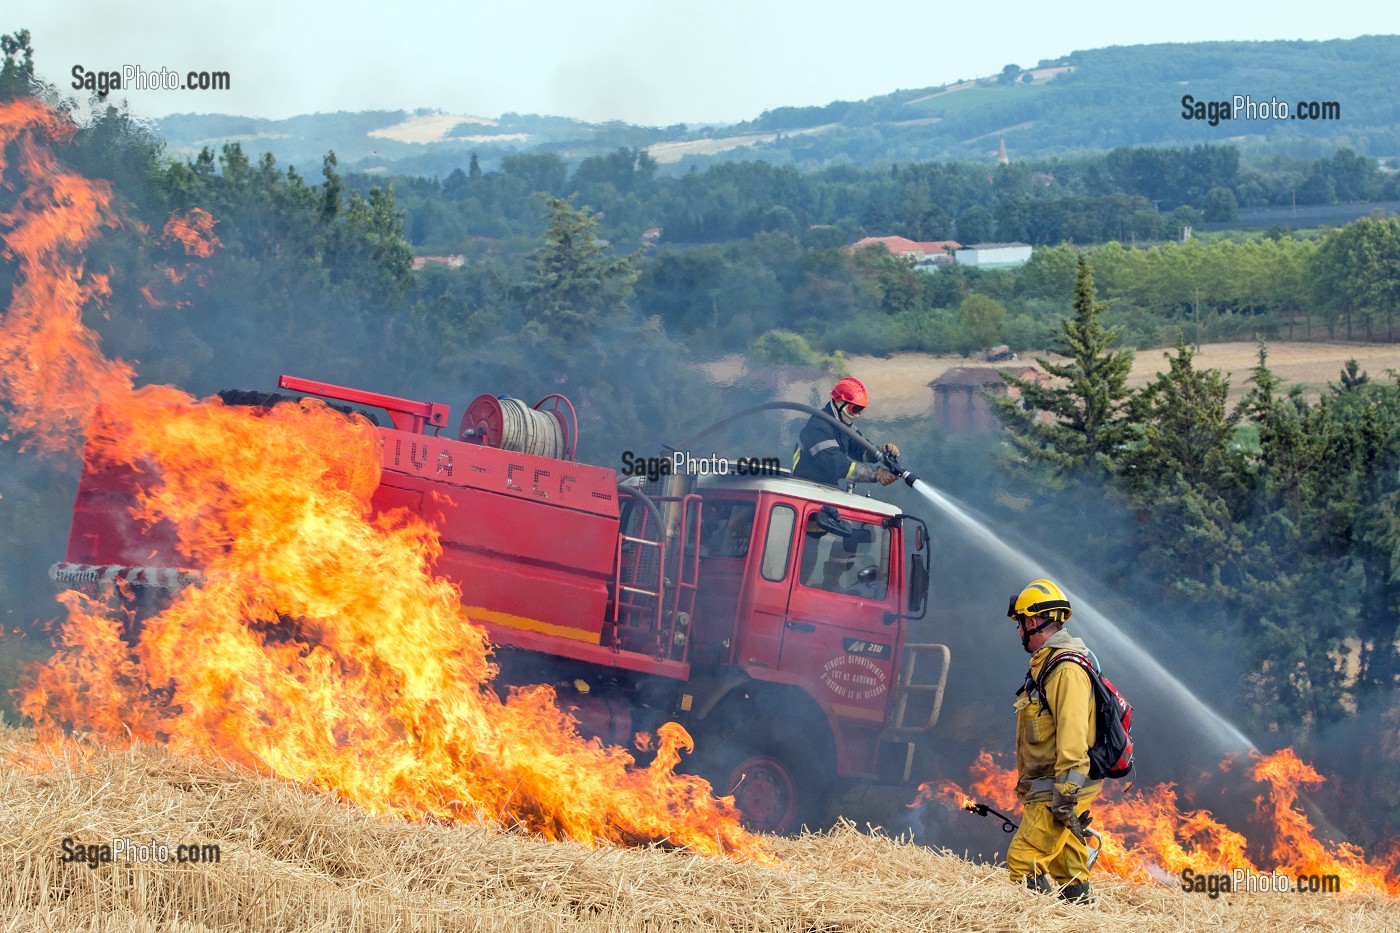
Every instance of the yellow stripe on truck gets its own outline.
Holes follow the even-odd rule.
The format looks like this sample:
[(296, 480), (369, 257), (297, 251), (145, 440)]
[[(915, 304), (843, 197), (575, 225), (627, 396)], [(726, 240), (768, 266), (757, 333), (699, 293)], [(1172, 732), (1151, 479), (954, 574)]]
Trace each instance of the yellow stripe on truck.
[(481, 622), (487, 622), (514, 629), (528, 631), (581, 641), (595, 645), (600, 643), (600, 635), (576, 628), (557, 625), (530, 618), (476, 606), (465, 606), (464, 608), (471, 619)]

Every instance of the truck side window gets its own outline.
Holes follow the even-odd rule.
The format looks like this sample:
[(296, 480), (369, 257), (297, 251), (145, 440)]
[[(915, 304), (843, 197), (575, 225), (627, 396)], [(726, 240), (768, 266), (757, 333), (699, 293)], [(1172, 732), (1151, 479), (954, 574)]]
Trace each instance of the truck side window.
[(853, 533), (846, 538), (812, 527), (803, 537), (799, 579), (802, 585), (831, 592), (871, 599), (882, 600), (886, 597), (889, 575), (889, 531), (878, 524), (852, 521)]
[(793, 530), (795, 525), (796, 513), (792, 507), (784, 505), (775, 505), (771, 511), (761, 567), (761, 573), (764, 579), (774, 582), (780, 582), (785, 578)]
[(701, 556), (705, 558), (741, 558), (747, 556), (753, 532), (756, 503), (721, 499), (705, 501), (702, 511), (701, 542)]

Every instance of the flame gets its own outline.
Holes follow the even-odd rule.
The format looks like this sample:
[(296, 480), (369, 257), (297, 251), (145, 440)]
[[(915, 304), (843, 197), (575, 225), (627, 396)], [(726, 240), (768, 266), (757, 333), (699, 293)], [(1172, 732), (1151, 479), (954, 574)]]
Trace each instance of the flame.
[[(1175, 878), (1188, 869), (1198, 874), (1231, 872), (1276, 873), (1290, 877), (1336, 875), (1343, 893), (1382, 893), (1400, 897), (1400, 843), (1382, 858), (1371, 859), (1355, 844), (1322, 842), (1298, 802), (1298, 788), (1318, 785), (1324, 780), (1316, 770), (1300, 760), (1290, 747), (1255, 760), (1248, 778), (1261, 786), (1256, 802), (1261, 841), (1257, 845), (1204, 809), (1183, 807), (1174, 783), (1124, 791), (1109, 785), (1090, 805), (1094, 828), (1104, 836), (1104, 849), (1096, 865), (1119, 877), (1141, 883), (1157, 881), (1175, 885)], [(934, 799), (947, 802), (963, 799), (962, 809), (975, 809), (979, 796), (1009, 814), (1019, 805), (1015, 796), (1016, 770), (998, 763), (984, 750), (969, 769), (972, 796), (953, 783), (923, 784), (913, 807)], [(1230, 772), (1235, 761), (1227, 758), (1220, 770)]]
[(1252, 780), (1269, 785), (1269, 792), (1256, 799), (1260, 817), (1271, 822), (1276, 831), (1270, 854), (1279, 871), (1292, 875), (1338, 874), (1344, 890), (1373, 890), (1400, 896), (1400, 873), (1396, 869), (1395, 855), (1399, 847), (1379, 862), (1369, 862), (1361, 848), (1346, 842), (1325, 845), (1316, 838), (1313, 825), (1298, 804), (1298, 787), (1318, 786), (1325, 780), (1314, 768), (1299, 759), (1290, 747), (1256, 761), (1251, 770)]
[[(11, 428), (45, 450), (74, 452), (85, 429), (90, 464), (134, 468), (144, 475), (138, 515), (173, 528), (180, 552), (201, 570), (206, 583), (181, 590), (167, 609), (137, 625), (108, 600), (67, 591), (59, 597), (67, 612), (57, 655), (33, 671), (20, 706), (49, 737), (68, 724), (114, 742), (128, 735), (332, 790), (368, 810), (410, 818), (493, 821), (546, 836), (589, 844), (662, 842), (704, 853), (777, 863), (762, 841), (741, 829), (732, 798), (715, 798), (705, 781), (673, 772), (692, 739), (674, 722), (657, 729), (653, 762), (641, 768), (627, 751), (580, 739), (574, 720), (556, 706), (551, 687), (521, 687), (502, 700), (490, 685), (495, 672), (484, 633), (465, 617), (457, 588), (431, 572), (441, 547), (433, 527), (404, 512), (371, 517), (370, 496), (379, 483), (378, 435), (368, 423), (338, 415), (319, 403), (284, 404), (264, 413), (198, 400), (171, 386), (133, 388), (131, 367), (105, 358), (80, 318), (83, 306), (108, 294), (105, 278), (83, 274), (80, 251), (105, 227), (118, 223), (108, 188), (63, 170), (44, 143), (71, 136), (72, 124), (31, 100), (0, 106), (0, 171), (20, 192), (14, 212), (0, 216), (7, 257), (17, 261), (13, 301), (0, 322), (0, 398), (9, 404)], [(216, 245), (209, 214), (194, 212), (164, 230), (198, 258)]]
[(187, 211), (173, 213), (164, 225), (163, 236), (168, 241), (174, 241), (183, 245), (186, 255), (201, 258), (209, 258), (223, 244), (214, 233), (213, 229), (217, 222), (211, 214), (201, 208), (193, 208)]
[(0, 213), (0, 229), (5, 229), (3, 258), (16, 261), (12, 298), (0, 331), (0, 398), (8, 402), (9, 431), (30, 438), (43, 452), (74, 452), (80, 448), (83, 429), (99, 399), (130, 393), (134, 371), (123, 362), (106, 360), (98, 348), (96, 336), (82, 325), (81, 309), (90, 302), (99, 306), (109, 293), (107, 277), (85, 273), (80, 259), (71, 258), (91, 242), (101, 227), (117, 224), (109, 189), (62, 170), (43, 139), (68, 140), (76, 129), (70, 121), (33, 100), (23, 99), (0, 105), (0, 176), (16, 175), (14, 209)]
[(1015, 790), (1016, 778), (1015, 771), (996, 765), (993, 754), (983, 749), (968, 770), (972, 777), (971, 795), (955, 782), (924, 783), (919, 785), (917, 798), (907, 807), (916, 808), (927, 802), (939, 801), (955, 809), (974, 810), (978, 804), (978, 798), (987, 799), (994, 808), (1009, 811), (1020, 805)]

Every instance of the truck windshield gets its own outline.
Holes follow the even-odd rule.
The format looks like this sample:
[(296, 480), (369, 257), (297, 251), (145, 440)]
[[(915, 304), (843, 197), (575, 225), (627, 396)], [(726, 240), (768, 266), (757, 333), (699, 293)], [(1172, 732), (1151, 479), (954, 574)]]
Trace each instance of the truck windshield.
[(847, 520), (854, 531), (846, 537), (831, 533), (814, 533), (810, 525), (808, 533), (803, 535), (800, 578), (802, 585), (827, 591), (882, 601), (886, 597), (889, 575), (889, 530), (876, 523)]

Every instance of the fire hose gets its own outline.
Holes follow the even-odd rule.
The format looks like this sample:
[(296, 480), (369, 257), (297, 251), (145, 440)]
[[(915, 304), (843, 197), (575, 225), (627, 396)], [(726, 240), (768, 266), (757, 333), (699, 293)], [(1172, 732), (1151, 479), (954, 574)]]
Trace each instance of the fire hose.
[(688, 449), (695, 443), (722, 427), (747, 416), (770, 410), (791, 410), (822, 418), (851, 439), (877, 459), (879, 463), (912, 488), (918, 478), (914, 473), (901, 467), (897, 458), (878, 448), (851, 427), (821, 410), (804, 404), (784, 401), (774, 401), (742, 410), (707, 427), (685, 439), (673, 449), (678, 450)]
[[(1102, 835), (1088, 825), (1092, 818), (1086, 811), (1081, 822), (1085, 843), (1088, 850), (1087, 869), (1092, 869), (1103, 849), (1104, 841)], [(963, 805), (963, 809), (980, 816), (994, 816), (1002, 821), (1002, 831), (1008, 833), (1016, 831), (1019, 827), (1011, 818), (989, 806), (972, 800), (967, 800)]]

